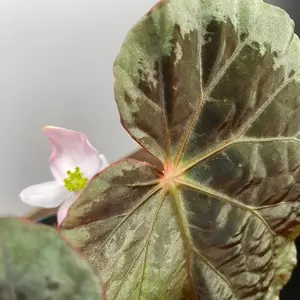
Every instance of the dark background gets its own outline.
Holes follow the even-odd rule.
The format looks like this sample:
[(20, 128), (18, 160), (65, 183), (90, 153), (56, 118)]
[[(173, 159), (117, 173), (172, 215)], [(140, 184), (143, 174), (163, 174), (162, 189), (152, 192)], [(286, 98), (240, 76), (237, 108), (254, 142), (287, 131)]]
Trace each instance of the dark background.
[[(300, 243), (300, 236), (296, 242), (297, 249), (298, 253), (298, 264), (292, 275), (291, 279), (287, 285), (281, 292), (280, 296), (280, 300), (300, 300)], [(267, 2), (280, 7), (286, 10), (294, 21), (295, 23), (295, 30), (298, 35), (300, 35), (300, 0), (265, 0)]]

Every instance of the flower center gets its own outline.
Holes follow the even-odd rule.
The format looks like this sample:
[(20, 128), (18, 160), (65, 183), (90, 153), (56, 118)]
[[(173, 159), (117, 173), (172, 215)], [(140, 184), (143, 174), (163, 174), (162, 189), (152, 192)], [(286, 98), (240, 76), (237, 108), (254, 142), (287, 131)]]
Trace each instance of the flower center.
[(64, 179), (64, 184), (67, 190), (71, 191), (72, 192), (77, 192), (83, 190), (86, 185), (88, 181), (88, 178), (83, 177), (83, 173), (81, 172), (79, 167), (76, 167), (74, 172), (68, 171), (67, 172), (68, 177)]

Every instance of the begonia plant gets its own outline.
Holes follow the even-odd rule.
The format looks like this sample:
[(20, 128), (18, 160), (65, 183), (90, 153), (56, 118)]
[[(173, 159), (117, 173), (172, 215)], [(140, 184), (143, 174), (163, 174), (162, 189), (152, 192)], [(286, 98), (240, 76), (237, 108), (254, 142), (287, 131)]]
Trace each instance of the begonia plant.
[[(90, 144), (84, 134), (56, 127), (46, 127), (45, 133), (50, 139), (54, 150), (49, 162), (56, 182), (26, 188), (21, 194), (22, 201), (38, 206), (52, 207), (62, 205), (58, 214), (60, 232), (70, 244), (85, 255), (105, 288), (101, 295), (109, 300), (277, 300), (282, 287), (286, 284), (296, 263), (294, 240), (300, 232), (300, 40), (294, 33), (294, 23), (284, 11), (261, 0), (162, 0), (145, 15), (129, 32), (114, 64), (115, 96), (123, 126), (131, 136), (158, 164), (148, 160), (124, 159), (108, 166), (105, 159)], [(15, 243), (7, 228), (7, 242)], [(47, 256), (48, 262), (54, 266), (58, 262)], [(5, 246), (2, 253), (8, 252), (10, 248)], [(17, 261), (11, 260), (17, 271)]]

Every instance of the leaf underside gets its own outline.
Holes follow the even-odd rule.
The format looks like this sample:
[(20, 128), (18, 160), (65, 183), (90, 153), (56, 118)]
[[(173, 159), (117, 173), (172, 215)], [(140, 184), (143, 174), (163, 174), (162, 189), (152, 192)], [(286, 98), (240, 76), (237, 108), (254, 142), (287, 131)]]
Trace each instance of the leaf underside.
[(102, 288), (100, 284), (99, 278), (95, 276), (88, 263), (75, 252), (52, 228), (29, 223), (12, 218), (0, 218), (0, 300), (62, 300), (69, 299), (80, 300), (84, 299), (95, 300), (99, 300), (104, 299)]
[(115, 62), (115, 94), (123, 125), (135, 140), (162, 163), (163, 171), (149, 164), (133, 160), (124, 160), (112, 166), (96, 176), (72, 207), (61, 228), (75, 245), (81, 247), (104, 277), (109, 300), (138, 299), (264, 300), (277, 299), (281, 287), (286, 283), (295, 264), (295, 249), (292, 239), (298, 236), (300, 217), (300, 41), (294, 33), (294, 24), (285, 12), (260, 0), (172, 0), (159, 2), (129, 33)]

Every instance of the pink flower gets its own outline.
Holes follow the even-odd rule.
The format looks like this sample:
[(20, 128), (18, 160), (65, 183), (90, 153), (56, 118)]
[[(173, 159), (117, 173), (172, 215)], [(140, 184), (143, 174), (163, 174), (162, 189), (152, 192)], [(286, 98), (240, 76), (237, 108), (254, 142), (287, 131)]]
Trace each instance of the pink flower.
[(59, 225), (66, 216), (69, 208), (74, 202), (87, 183), (93, 176), (101, 171), (109, 165), (104, 156), (100, 154), (90, 143), (86, 135), (80, 132), (72, 131), (67, 129), (56, 127), (48, 126), (44, 128), (45, 135), (49, 138), (52, 145), (52, 153), (49, 160), (50, 168), (55, 180), (27, 187), (20, 194), (21, 200), (26, 203), (33, 206), (48, 208), (54, 208), (60, 206), (57, 217)]

